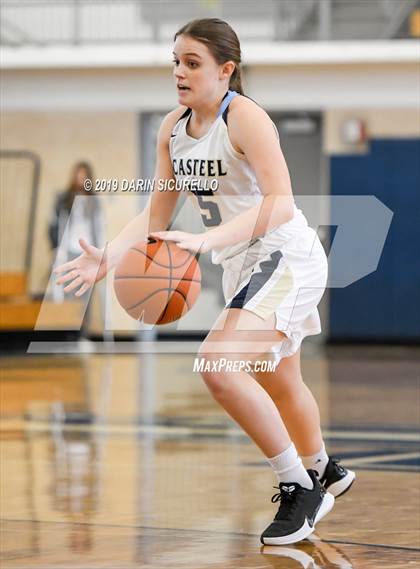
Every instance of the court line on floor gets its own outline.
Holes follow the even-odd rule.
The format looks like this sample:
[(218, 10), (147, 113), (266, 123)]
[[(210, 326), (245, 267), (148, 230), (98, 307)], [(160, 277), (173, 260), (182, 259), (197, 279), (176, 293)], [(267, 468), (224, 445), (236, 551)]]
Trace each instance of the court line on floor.
[[(179, 528), (158, 527), (115, 524), (82, 522), (80, 521), (75, 522), (25, 519), (0, 518), (1, 522), (29, 523), (63, 525), (67, 525), (72, 526), (76, 525), (98, 527), (125, 529), (131, 529), (155, 531), (184, 532), (202, 534), (202, 533), (209, 534), (216, 536), (244, 537), (259, 538), (259, 534), (240, 532), (242, 533), (229, 531), (224, 532), (207, 529)], [(308, 540), (315, 545), (317, 541), (328, 543), (344, 545), (355, 545), (359, 546), (392, 549), (408, 551), (419, 552), (420, 548), (385, 544), (373, 544), (362, 542), (354, 542), (339, 540), (329, 540), (320, 538), (315, 534), (316, 540)]]
[[(96, 433), (125, 434), (149, 433), (154, 434), (195, 435), (223, 435), (227, 437), (247, 437), (240, 429), (234, 427), (220, 428), (209, 428), (197, 426), (191, 426), (187, 427), (181, 426), (145, 425), (119, 425), (103, 423), (82, 424), (54, 423), (39, 421), (19, 421), (14, 423), (14, 430), (18, 426), (24, 430), (35, 432), (43, 432), (57, 429), (68, 431), (87, 431)], [(383, 441), (420, 442), (420, 437), (418, 433), (406, 433), (353, 431), (340, 431), (324, 429), (323, 434), (325, 439), (350, 440)], [(2, 425), (0, 422), (0, 431), (4, 431), (7, 424)]]
[(357, 458), (350, 459), (346, 458), (346, 466), (354, 466), (362, 464), (379, 463), (384, 463), (392, 461), (397, 461), (411, 459), (420, 458), (420, 452), (409, 452), (407, 453), (389, 453), (381, 455), (375, 455)]

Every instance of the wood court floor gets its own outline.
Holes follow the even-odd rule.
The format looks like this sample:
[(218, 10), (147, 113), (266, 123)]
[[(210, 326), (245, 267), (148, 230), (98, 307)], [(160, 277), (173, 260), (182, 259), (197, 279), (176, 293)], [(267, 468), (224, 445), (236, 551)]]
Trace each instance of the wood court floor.
[(310, 540), (289, 547), (261, 547), (258, 536), (276, 512), (270, 501), (274, 479), (262, 456), (210, 397), (199, 375), (192, 372), (193, 354), (134, 355), (12, 355), (2, 358), (1, 481), (2, 569), (39, 567), (45, 569), (133, 568), (252, 569), (345, 569), (356, 568), (405, 569), (420, 566), (419, 547), (419, 374), (418, 353), (414, 349), (343, 347), (303, 356), (304, 377), (319, 401), (328, 449), (357, 471), (357, 480), (351, 492), (339, 499), (330, 515), (320, 524)]

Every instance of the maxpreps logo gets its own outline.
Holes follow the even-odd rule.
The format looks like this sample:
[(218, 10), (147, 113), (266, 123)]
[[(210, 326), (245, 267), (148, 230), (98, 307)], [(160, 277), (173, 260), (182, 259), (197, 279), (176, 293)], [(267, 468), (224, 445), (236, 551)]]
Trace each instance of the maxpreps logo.
[(238, 372), (243, 371), (247, 373), (256, 372), (274, 372), (276, 367), (276, 361), (258, 360), (229, 360), (226, 358), (221, 358), (217, 360), (210, 361), (205, 358), (194, 358), (193, 371), (201, 373), (206, 372), (216, 372), (218, 373), (222, 371), (231, 372)]

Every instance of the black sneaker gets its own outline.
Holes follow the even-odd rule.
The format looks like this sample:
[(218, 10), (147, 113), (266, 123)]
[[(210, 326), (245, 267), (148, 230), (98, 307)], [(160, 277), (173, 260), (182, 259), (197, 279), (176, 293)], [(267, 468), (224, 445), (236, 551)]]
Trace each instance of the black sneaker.
[(339, 464), (339, 459), (332, 457), (330, 457), (324, 473), (319, 482), (324, 486), (325, 489), (335, 497), (339, 497), (349, 490), (355, 479), (355, 473)]
[(274, 495), (271, 500), (274, 503), (280, 500), (279, 509), (273, 521), (261, 535), (261, 542), (265, 545), (285, 545), (298, 542), (309, 536), (315, 530), (315, 524), (319, 521), (332, 509), (334, 502), (334, 497), (322, 487), (317, 478), (315, 470), (307, 470), (313, 484), (313, 489), (309, 490), (296, 483), (291, 482), (285, 483), (280, 483), (279, 488), (280, 492)]

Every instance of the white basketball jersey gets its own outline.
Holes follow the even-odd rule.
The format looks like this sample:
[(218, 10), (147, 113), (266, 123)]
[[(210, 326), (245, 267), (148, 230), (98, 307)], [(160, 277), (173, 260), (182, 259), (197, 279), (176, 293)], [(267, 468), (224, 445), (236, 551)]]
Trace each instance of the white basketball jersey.
[[(228, 105), (238, 93), (230, 90), (223, 100), (218, 116), (205, 135), (198, 139), (191, 137), (187, 132), (187, 125), (191, 115), (191, 108), (187, 110), (175, 125), (170, 140), (170, 153), (174, 174), (178, 184), (189, 186), (188, 194), (200, 211), (205, 228), (212, 228), (229, 221), (243, 212), (262, 202), (263, 196), (258, 186), (255, 174), (245, 156), (234, 149), (228, 136), (227, 119)], [(280, 247), (303, 227), (307, 227), (307, 222), (301, 211), (295, 207), (295, 214), (292, 220), (280, 226), (257, 240), (266, 251), (272, 251)], [(250, 246), (250, 242), (246, 241), (224, 248), (212, 249), (212, 262), (218, 264), (237, 254)]]

